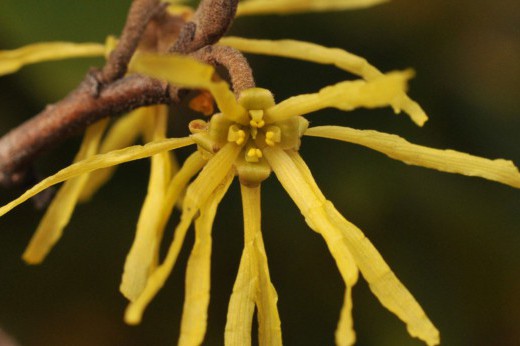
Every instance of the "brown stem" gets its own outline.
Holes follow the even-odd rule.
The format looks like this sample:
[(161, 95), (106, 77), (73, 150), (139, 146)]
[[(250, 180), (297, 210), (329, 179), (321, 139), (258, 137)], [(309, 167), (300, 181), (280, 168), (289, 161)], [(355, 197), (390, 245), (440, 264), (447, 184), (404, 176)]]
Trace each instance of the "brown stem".
[(207, 45), (211, 45), (217, 42), (226, 32), (230, 26), (235, 16), (238, 2), (238, 0), (202, 0), (193, 16), (193, 20), (185, 24), (180, 33), (177, 41), (170, 51), (175, 53), (186, 54), (193, 52)]
[(233, 89), (237, 98), (243, 90), (255, 87), (255, 84), (251, 68), (243, 54), (234, 48), (225, 46), (207, 46), (191, 54), (194, 58), (215, 66), (223, 66), (228, 71)]
[(73, 135), (78, 131), (106, 116), (115, 116), (139, 107), (154, 104), (169, 103), (171, 99), (167, 84), (153, 79), (136, 75), (132, 75), (108, 85), (97, 95), (93, 95), (91, 91), (93, 80), (88, 78), (74, 91), (56, 104), (47, 106), (42, 112), (0, 138), (0, 184), (7, 187), (23, 184), (30, 164), (41, 152)]
[(127, 67), (130, 60), (136, 49), (150, 19), (164, 9), (164, 5), (160, 5), (159, 0), (134, 0), (129, 11), (126, 22), (119, 41), (116, 47), (111, 53), (106, 64), (101, 71), (101, 75), (97, 78), (102, 85), (107, 84), (124, 76), (127, 71)]

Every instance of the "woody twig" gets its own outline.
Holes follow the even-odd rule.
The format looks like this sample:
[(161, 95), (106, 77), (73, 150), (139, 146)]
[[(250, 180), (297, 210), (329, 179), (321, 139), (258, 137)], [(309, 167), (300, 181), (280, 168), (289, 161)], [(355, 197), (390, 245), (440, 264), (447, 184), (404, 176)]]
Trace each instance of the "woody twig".
[(235, 93), (254, 85), (250, 69), (244, 57), (238, 52), (226, 47), (211, 47), (227, 30), (232, 22), (236, 12), (237, 0), (202, 0), (191, 21), (185, 22), (183, 18), (174, 18), (165, 11), (166, 5), (158, 0), (134, 0), (132, 4), (118, 44), (102, 69), (89, 71), (79, 86), (63, 99), (52, 105), (47, 106), (42, 112), (0, 138), (0, 185), (6, 187), (24, 187), (35, 182), (31, 165), (38, 155), (84, 129), (89, 125), (104, 117), (117, 116), (142, 106), (157, 104), (169, 104), (179, 101), (178, 88), (157, 80), (136, 75), (126, 75), (129, 62), (139, 45), (148, 46), (143, 40), (150, 40), (157, 28), (170, 31), (170, 35), (178, 35), (169, 52), (189, 54), (203, 61), (216, 65), (223, 65), (229, 72)]

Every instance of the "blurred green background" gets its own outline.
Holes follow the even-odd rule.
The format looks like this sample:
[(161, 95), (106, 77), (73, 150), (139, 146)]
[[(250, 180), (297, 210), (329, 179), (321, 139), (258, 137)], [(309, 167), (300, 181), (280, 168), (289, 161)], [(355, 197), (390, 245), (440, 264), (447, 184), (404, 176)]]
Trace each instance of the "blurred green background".
[[(496, 183), (406, 166), (362, 147), (305, 137), (301, 151), (322, 190), (344, 215), (364, 231), (441, 331), (442, 345), (520, 345), (520, 191)], [(344, 113), (329, 109), (307, 117), (314, 124), (335, 123), (399, 134), (418, 144), (455, 149), (491, 158), (508, 158), (520, 165), (520, 2), (516, 0), (448, 0), (426, 1), (396, 0), (373, 9), (336, 13), (238, 18), (230, 34), (258, 38), (294, 38), (347, 49), (364, 57), (384, 71), (413, 67), (418, 74), (411, 83), (410, 95), (424, 106), (431, 120), (420, 130), (403, 115), (395, 116), (390, 109)], [(146, 187), (148, 162), (144, 160), (122, 166), (113, 180), (88, 204), (79, 206), (63, 238), (42, 266), (27, 266), (19, 259), (41, 216), (29, 202), (0, 219), (0, 326), (23, 345), (47, 346), (54, 345), (170, 345), (176, 343), (183, 298), (184, 267), (193, 238), (189, 237), (180, 259), (167, 284), (146, 311), (143, 323), (136, 327), (127, 326), (121, 321), (126, 302), (118, 291), (120, 277)], [(278, 291), (284, 341), (288, 345), (331, 345), (343, 295), (343, 283), (322, 239), (309, 229), (295, 206), (273, 176), (263, 186), (263, 229), (272, 278)], [(9, 49), (33, 42), (62, 40), (102, 42), (108, 34), (119, 34), (130, 1), (1, 0), (0, 5), (0, 49)], [(102, 60), (85, 59), (36, 65), (0, 79), (0, 133), (4, 133), (63, 96), (81, 80), (88, 66), (101, 66)], [(211, 307), (206, 345), (222, 345), (227, 304), (238, 266), (242, 243), (241, 206), (236, 184), (220, 207), (214, 231)], [(299, 93), (312, 92), (329, 84), (352, 77), (334, 68), (286, 59), (250, 56), (258, 86), (272, 89), (278, 101)], [(408, 336), (402, 323), (380, 305), (361, 279), (354, 291), (354, 316), (359, 345), (422, 345)], [(48, 175), (69, 163), (79, 143), (78, 137), (51, 151), (36, 163), (41, 173)], [(2, 204), (19, 194), (15, 191), (1, 191)]]

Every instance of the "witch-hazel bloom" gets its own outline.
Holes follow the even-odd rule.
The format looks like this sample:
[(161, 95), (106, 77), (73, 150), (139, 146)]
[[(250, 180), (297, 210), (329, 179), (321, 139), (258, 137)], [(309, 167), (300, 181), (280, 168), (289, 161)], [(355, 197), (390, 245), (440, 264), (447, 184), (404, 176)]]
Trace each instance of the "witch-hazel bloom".
[[(439, 332), (415, 299), (399, 280), (361, 230), (347, 220), (322, 193), (299, 152), (303, 136), (313, 136), (353, 143), (373, 149), (401, 162), (448, 172), (480, 177), (520, 188), (520, 173), (512, 162), (500, 159), (492, 160), (455, 151), (430, 148), (411, 143), (396, 135), (332, 125), (311, 127), (304, 116), (318, 110), (331, 107), (346, 111), (362, 108), (392, 107), (396, 113), (403, 111), (420, 127), (428, 119), (421, 107), (406, 95), (407, 81), (413, 76), (411, 71), (383, 73), (362, 58), (342, 50), (294, 40), (256, 40), (227, 36), (219, 41), (219, 45), (236, 49), (245, 53), (272, 55), (332, 65), (363, 78), (327, 86), (314, 93), (298, 95), (276, 103), (271, 91), (260, 88), (247, 88), (236, 95), (216, 73), (214, 68), (189, 57), (136, 52), (129, 67), (129, 74), (140, 74), (163, 80), (179, 88), (205, 90), (212, 94), (220, 112), (189, 123), (190, 136), (170, 139), (167, 133), (168, 107), (161, 105), (140, 108), (114, 121), (101, 120), (88, 128), (74, 163), (34, 186), (17, 199), (0, 208), (0, 216), (49, 187), (64, 182), (48, 209), (22, 257), (29, 264), (41, 263), (60, 238), (78, 202), (88, 201), (111, 176), (115, 167), (122, 163), (149, 157), (151, 166), (147, 193), (140, 212), (134, 241), (126, 259), (120, 290), (130, 302), (123, 319), (130, 324), (139, 324), (147, 306), (165, 283), (175, 264), (190, 226), (194, 224), (195, 240), (187, 265), (185, 281), (185, 296), (178, 345), (201, 345), (206, 334), (210, 287), (212, 228), (218, 206), (236, 176), (240, 185), (244, 226), (244, 246), (228, 309), (224, 337), (225, 345), (250, 345), (254, 315), (256, 310), (259, 345), (282, 345), (281, 323), (277, 307), (278, 296), (270, 277), (266, 251), (262, 236), (260, 201), (262, 183), (273, 173), (301, 212), (308, 226), (323, 237), (345, 284), (344, 300), (335, 336), (336, 345), (353, 345), (356, 339), (352, 314), (352, 289), (361, 274), (381, 304), (403, 321), (409, 333), (430, 345), (439, 345)], [(29, 63), (71, 57), (104, 55), (114, 47), (114, 40), (108, 40), (106, 45), (57, 43), (31, 45), (17, 50), (0, 52), (0, 74), (10, 73)], [(369, 6), (382, 0), (338, 0), (292, 1), (249, 0), (242, 2), (237, 14), (280, 13)], [(181, 206), (182, 212), (165, 257), (161, 258), (159, 251), (167, 223), (176, 204)], [(179, 166), (171, 152), (177, 148), (195, 146), (193, 153)], [(141, 136), (145, 145), (133, 145)]]
[[(347, 81), (326, 87), (315, 93), (296, 96), (276, 104), (270, 91), (259, 88), (246, 89), (237, 100), (225, 81), (215, 79), (214, 68), (186, 57), (138, 54), (131, 65), (131, 71), (163, 79), (180, 87), (205, 89), (212, 93), (221, 112), (212, 116), (209, 121), (195, 120), (190, 125), (191, 137), (165, 139), (165, 112), (158, 106), (146, 108), (150, 142), (142, 146), (133, 146), (92, 156), (89, 147), (99, 147), (99, 135), (105, 126), (102, 122), (89, 128), (76, 163), (39, 183), (16, 200), (1, 208), (0, 214), (4, 214), (19, 204), (52, 185), (62, 182), (79, 185), (87, 174), (125, 162), (152, 156), (152, 167), (148, 192), (142, 211), (134, 244), (127, 259), (121, 289), (131, 302), (124, 316), (129, 324), (139, 323), (145, 308), (165, 282), (174, 265), (190, 225), (194, 221), (196, 240), (188, 264), (186, 275), (186, 293), (179, 345), (198, 345), (204, 340), (210, 285), (211, 226), (219, 203), (234, 177), (238, 177), (242, 192), (244, 223), (244, 248), (234, 288), (230, 299), (225, 334), (226, 345), (246, 345), (251, 343), (252, 318), (257, 309), (260, 345), (282, 344), (281, 325), (276, 305), (278, 297), (270, 279), (260, 222), (260, 184), (273, 172), (300, 210), (311, 229), (322, 235), (337, 265), (345, 284), (345, 297), (336, 334), (336, 344), (349, 345), (355, 342), (352, 318), (352, 288), (361, 273), (380, 302), (404, 322), (410, 334), (430, 345), (439, 344), (439, 333), (417, 302), (397, 278), (374, 247), (358, 228), (346, 220), (322, 194), (304, 161), (298, 153), (303, 135), (326, 137), (367, 146), (404, 162), (450, 172), (482, 177), (520, 188), (520, 174), (511, 162), (503, 160), (489, 160), (454, 151), (437, 150), (412, 144), (394, 135), (334, 126), (309, 127), (303, 115), (329, 106), (345, 110), (391, 106), (398, 110), (412, 103), (404, 93), (410, 71), (379, 74), (368, 80)], [(163, 261), (158, 263), (158, 248), (167, 218), (186, 185), (181, 219), (174, 232), (174, 238)], [(49, 237), (53, 229), (36, 233), (27, 253), (46, 253), (59, 236)], [(193, 144), (198, 148), (174, 175), (168, 151)], [(67, 205), (66, 197), (77, 200), (82, 188), (76, 187), (75, 199), (70, 193), (56, 199)]]

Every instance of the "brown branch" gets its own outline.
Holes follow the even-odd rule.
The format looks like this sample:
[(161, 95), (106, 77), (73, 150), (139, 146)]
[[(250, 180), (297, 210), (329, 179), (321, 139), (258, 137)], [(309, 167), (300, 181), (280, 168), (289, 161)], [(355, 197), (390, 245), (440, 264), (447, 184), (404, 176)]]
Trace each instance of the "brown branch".
[(255, 84), (251, 68), (243, 54), (239, 51), (231, 47), (223, 46), (207, 46), (191, 54), (195, 58), (199, 60), (215, 66), (223, 66), (228, 71), (233, 89), (237, 98), (243, 90), (255, 87)]
[(88, 78), (73, 92), (56, 104), (47, 106), (42, 112), (0, 138), (0, 184), (7, 187), (24, 184), (24, 180), (29, 178), (27, 174), (31, 162), (43, 151), (63, 141), (89, 125), (106, 116), (115, 116), (139, 107), (153, 104), (170, 103), (171, 99), (167, 84), (153, 79), (136, 75), (132, 75), (108, 85), (97, 96), (92, 94), (92, 79)]
[(118, 43), (116, 47), (111, 53), (105, 65), (101, 71), (100, 76), (96, 76), (99, 82), (103, 85), (123, 77), (127, 71), (128, 64), (136, 49), (150, 19), (159, 13), (164, 9), (164, 4), (160, 4), (158, 0), (134, 0), (129, 11), (125, 25)]
[(0, 139), (0, 184), (6, 187), (21, 186), (35, 182), (35, 175), (30, 166), (31, 162), (42, 152), (103, 117), (118, 115), (141, 106), (169, 102), (176, 97), (176, 92), (169, 93), (166, 84), (147, 78), (135, 76), (120, 79), (126, 74), (128, 64), (136, 49), (151, 19), (163, 12), (167, 5), (156, 0), (133, 0), (119, 43), (111, 54), (102, 70), (91, 70), (80, 85), (64, 99), (50, 106), (33, 118), (8, 133)]
[(224, 35), (230, 26), (235, 16), (238, 2), (238, 0), (202, 0), (193, 16), (193, 20), (185, 24), (180, 33), (177, 41), (170, 51), (175, 53), (186, 54), (193, 52), (205, 46), (214, 44)]

